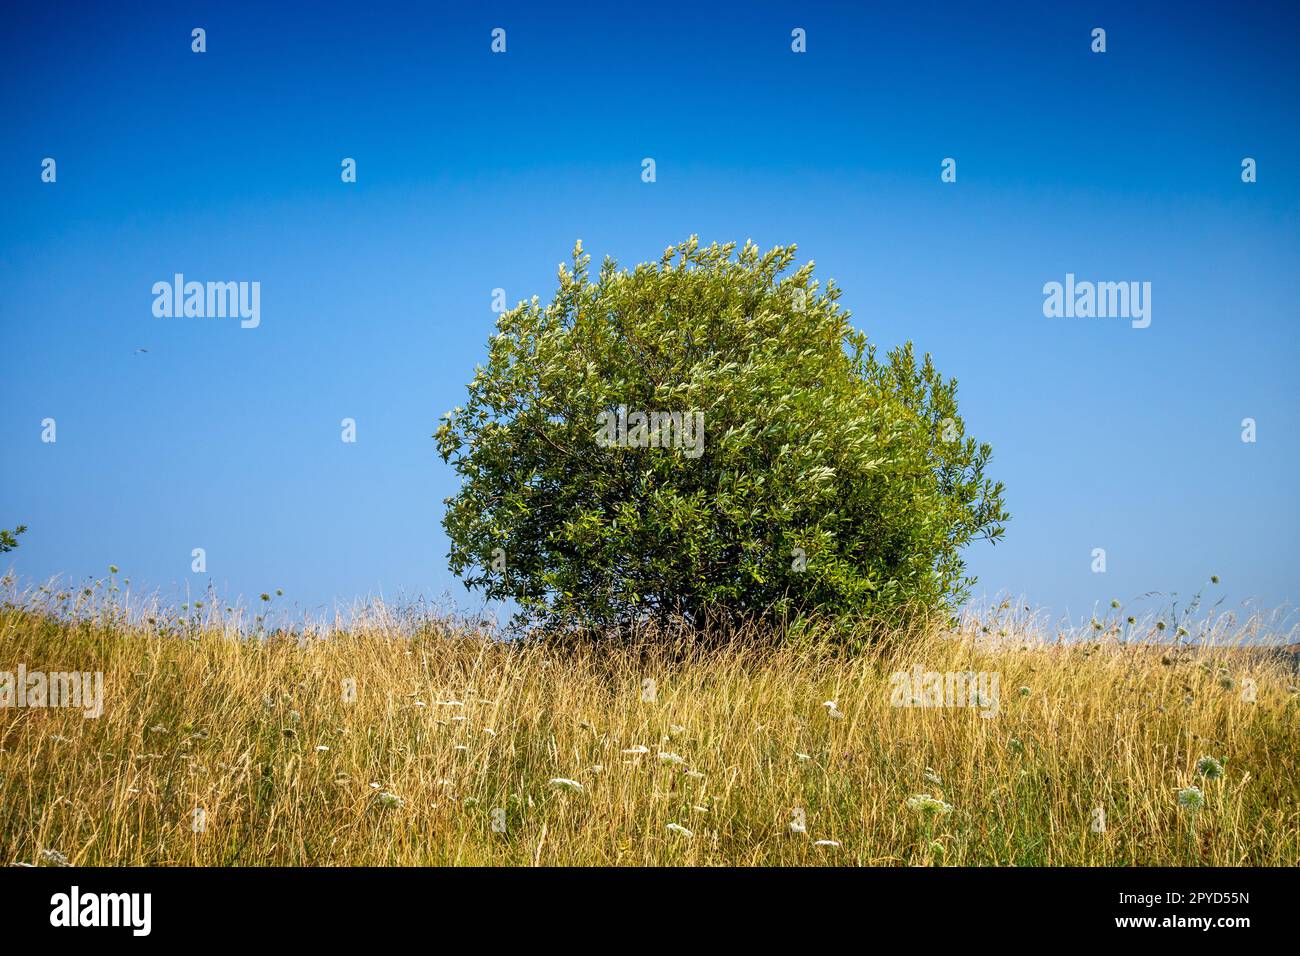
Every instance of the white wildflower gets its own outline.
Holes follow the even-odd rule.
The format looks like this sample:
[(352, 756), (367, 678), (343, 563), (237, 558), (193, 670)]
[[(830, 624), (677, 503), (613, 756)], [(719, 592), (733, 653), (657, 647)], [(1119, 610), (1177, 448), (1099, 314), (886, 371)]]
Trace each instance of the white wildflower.
[(1212, 757), (1207, 756), (1201, 758), (1197, 761), (1196, 768), (1200, 774), (1210, 780), (1218, 779), (1223, 776), (1224, 770), (1222, 763), (1218, 760)]
[(909, 797), (906, 802), (908, 807), (927, 816), (934, 815), (945, 815), (952, 812), (953, 807), (945, 802), (928, 794), (920, 794)]

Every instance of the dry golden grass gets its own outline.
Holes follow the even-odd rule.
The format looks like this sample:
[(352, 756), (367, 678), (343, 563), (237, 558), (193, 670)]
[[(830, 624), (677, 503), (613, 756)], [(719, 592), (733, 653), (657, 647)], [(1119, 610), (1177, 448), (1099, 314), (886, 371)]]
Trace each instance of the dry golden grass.
[[(0, 669), (103, 671), (106, 710), (97, 720), (59, 709), (0, 709), (0, 863), (35, 862), (54, 849), (78, 865), (1201, 865), (1295, 865), (1300, 859), (1299, 708), (1293, 660), (1232, 648), (1172, 653), (1110, 626), (1087, 644), (1043, 641), (1023, 619), (898, 641), (850, 656), (798, 647), (737, 646), (711, 651), (516, 646), (484, 639), (468, 627), (372, 614), (342, 630), (294, 638), (239, 638), (230, 623), (128, 622), (122, 612), (45, 592), (0, 606)], [(914, 668), (999, 674), (1000, 712), (987, 720), (976, 709), (892, 707), (890, 674)], [(927, 817), (906, 802), (924, 792), (953, 808)], [(1201, 786), (1206, 805), (1196, 813), (1178, 806), (1177, 791)], [(1205, 755), (1223, 760), (1224, 776), (1205, 780), (1195, 765)], [(191, 826), (196, 807), (207, 813), (203, 833)], [(1092, 828), (1096, 807), (1105, 808), (1104, 832)], [(356, 681), (356, 700), (345, 702), (345, 678)]]

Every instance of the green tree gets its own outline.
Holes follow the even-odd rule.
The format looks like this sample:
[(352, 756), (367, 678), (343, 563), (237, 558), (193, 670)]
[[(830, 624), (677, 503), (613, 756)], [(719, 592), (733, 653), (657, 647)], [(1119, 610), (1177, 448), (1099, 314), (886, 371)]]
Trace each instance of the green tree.
[(27, 529), (25, 525), (19, 525), (13, 530), (0, 529), (0, 553), (5, 553), (14, 550), (19, 545), (18, 536), (26, 532)]
[[(706, 246), (693, 237), (629, 272), (607, 258), (594, 279), (579, 242), (550, 305), (533, 298), (500, 316), (483, 366), (477, 367), (465, 405), (445, 414), (435, 435), (440, 453), (463, 480), (444, 513), (452, 570), (492, 599), (515, 599), (529, 623), (600, 628), (679, 613), (694, 621), (803, 615), (860, 616), (886, 624), (953, 609), (971, 586), (960, 550), (973, 539), (997, 540), (1004, 532), (1003, 486), (984, 477), (991, 447), (967, 437), (955, 403), (956, 381), (942, 379), (927, 355), (919, 364), (910, 343), (880, 359), (865, 335), (853, 329), (833, 281), (820, 286), (812, 262), (791, 270), (797, 247)], [(610, 421), (623, 422), (621, 409), (653, 412), (703, 413), (703, 449), (677, 447), (686, 436), (659, 420), (657, 444), (654, 429), (614, 430), (619, 443), (610, 448)]]

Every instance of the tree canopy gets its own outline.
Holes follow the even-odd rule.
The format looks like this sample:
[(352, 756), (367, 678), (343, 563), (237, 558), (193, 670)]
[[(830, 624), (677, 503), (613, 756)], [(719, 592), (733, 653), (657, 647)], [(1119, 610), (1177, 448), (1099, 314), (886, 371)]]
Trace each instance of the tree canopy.
[(514, 599), (533, 623), (600, 628), (679, 613), (690, 619), (807, 615), (864, 616), (886, 623), (953, 608), (973, 583), (960, 552), (972, 539), (999, 539), (1006, 524), (1002, 485), (984, 477), (991, 449), (967, 436), (956, 406), (956, 380), (942, 378), (927, 355), (918, 361), (911, 343), (882, 356), (851, 323), (833, 281), (820, 285), (811, 262), (795, 268), (795, 245), (760, 251), (753, 243), (703, 246), (693, 237), (629, 272), (607, 257), (595, 276), (579, 242), (549, 304), (533, 298), (502, 314), (463, 404), (445, 415), (435, 435), (440, 454), (462, 478), (444, 516), (452, 570), (492, 599)]

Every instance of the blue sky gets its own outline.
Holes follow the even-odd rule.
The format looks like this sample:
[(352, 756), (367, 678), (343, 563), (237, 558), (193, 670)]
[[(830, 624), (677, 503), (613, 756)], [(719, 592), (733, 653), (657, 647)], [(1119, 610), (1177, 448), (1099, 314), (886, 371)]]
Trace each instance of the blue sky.
[[(313, 612), (369, 594), (451, 596), (474, 607), (447, 569), (441, 502), (456, 486), (429, 438), (441, 413), (459, 402), (492, 327), (491, 292), (548, 298), (575, 239), (630, 266), (695, 232), (706, 241), (793, 242), (841, 287), (856, 324), (885, 348), (910, 339), (958, 381), (968, 432), (991, 443), (1013, 517), (1004, 542), (968, 550), (980, 593), (1010, 592), (1057, 614), (1088, 615), (1094, 603), (1154, 591), (1189, 593), (1215, 573), (1229, 602), (1275, 607), (1297, 599), (1298, 344), (1297, 8), (1263, 4), (935, 4), (906, 9), (850, 4), (568, 4), (362, 5), (229, 3), (81, 5), (15, 2), (0, 12), (5, 131), (0, 136), (0, 344), (6, 372), (0, 419), (0, 527), (31, 526), (10, 563), (24, 577), (99, 575), (116, 563), (138, 588), (251, 595), (280, 586), (291, 605)], [(151, 286), (179, 272), (192, 279), (261, 282), (261, 326), (243, 330), (236, 319), (155, 318)], [(1069, 273), (1091, 280), (1152, 283), (1152, 326), (1134, 330), (1124, 319), (1044, 318), (1042, 286)], [(357, 159), (358, 182), (340, 182), (341, 158)], [(1241, 182), (1242, 157), (1258, 160), (1258, 183)], [(207, 550), (207, 574), (190, 573), (192, 548)], [(507, 53), (490, 53), (492, 28), (507, 30)], [(790, 51), (792, 28), (807, 30), (807, 54)], [(957, 183), (939, 181), (944, 157), (957, 159)], [(1107, 52), (1090, 52), (1092, 28), (1107, 29)], [(207, 53), (191, 52), (191, 28), (207, 30)], [(342, 418), (357, 420), (357, 443), (340, 441)], [(1241, 442), (1242, 418), (1257, 419), (1258, 441)], [(656, 159), (657, 182), (641, 182), (642, 158)], [(57, 443), (40, 441), (44, 418), (57, 420)], [(57, 160), (57, 182), (41, 182), (43, 158)], [(1107, 573), (1091, 572), (1095, 547), (1107, 549)]]

